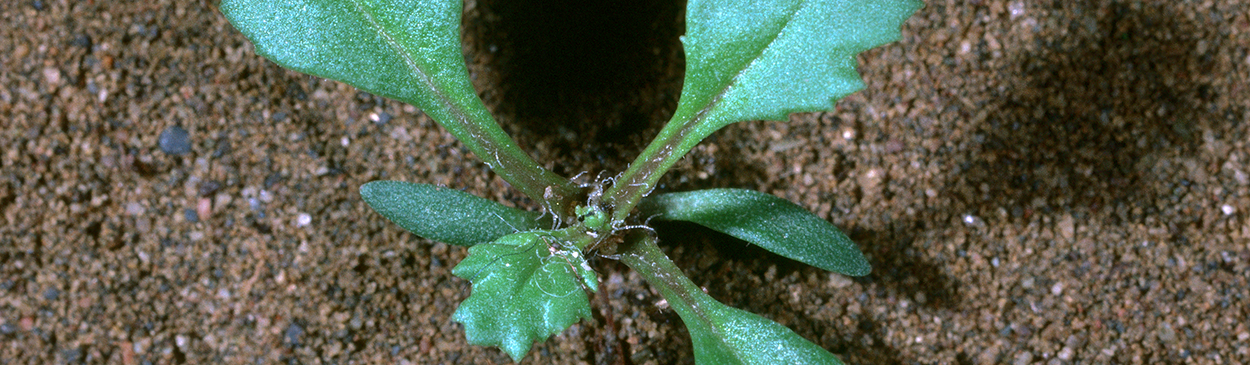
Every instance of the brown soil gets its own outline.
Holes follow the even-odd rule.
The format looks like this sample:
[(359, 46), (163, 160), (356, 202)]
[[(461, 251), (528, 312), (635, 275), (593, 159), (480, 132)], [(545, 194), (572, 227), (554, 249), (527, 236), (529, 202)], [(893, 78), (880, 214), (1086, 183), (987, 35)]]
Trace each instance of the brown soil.
[[(793, 116), (789, 122), (743, 122), (713, 136), (669, 175), (664, 190), (724, 187), (758, 189), (799, 203), (844, 228), (869, 256), (875, 270), (866, 278), (850, 279), (809, 268), (693, 226), (660, 226), (666, 250), (713, 297), (780, 322), (853, 363), (1250, 363), (1247, 297), (1250, 293), (1250, 151), (1247, 132), (1250, 108), (1250, 1), (1036, 1), (932, 1), (906, 24), (902, 41), (861, 56), (867, 89), (840, 102), (835, 112)], [(0, 152), (0, 363), (509, 363), (502, 351), (466, 345), (461, 327), (449, 317), (470, 286), (448, 272), (466, 251), (406, 234), (364, 206), (355, 189), (370, 180), (393, 179), (438, 184), (533, 208), (437, 125), (413, 108), (333, 82), (290, 72), (258, 57), (209, 2), (18, 0), (0, 2)], [(467, 53), (480, 90), (522, 145), (560, 174), (621, 170), (671, 111), (680, 88), (680, 2), (657, 2), (588, 14), (558, 12), (559, 7), (482, 0), (467, 9)], [(690, 342), (677, 316), (629, 268), (606, 259), (594, 263), (606, 280), (593, 323), (581, 323), (531, 350), (528, 363), (690, 363)], [(158, 140), (176, 125), (188, 131), (189, 154), (167, 154)], [(562, 26), (551, 22), (573, 18), (586, 23)], [(586, 25), (603, 31), (580, 39)]]

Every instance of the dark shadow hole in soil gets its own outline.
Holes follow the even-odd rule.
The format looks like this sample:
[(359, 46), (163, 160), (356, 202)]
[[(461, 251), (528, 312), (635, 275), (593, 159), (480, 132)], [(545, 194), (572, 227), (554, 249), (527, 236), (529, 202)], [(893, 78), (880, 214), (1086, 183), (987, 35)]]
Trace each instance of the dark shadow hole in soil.
[(864, 317), (855, 328), (843, 328), (837, 323), (819, 320), (806, 314), (804, 308), (789, 305), (783, 298), (789, 296), (786, 285), (779, 282), (769, 282), (768, 273), (774, 266), (773, 279), (779, 281), (797, 272), (799, 278), (806, 278), (809, 272), (825, 275), (825, 271), (775, 254), (760, 247), (692, 223), (676, 222), (654, 222), (662, 247), (669, 247), (670, 258), (697, 284), (705, 288), (711, 296), (727, 305), (773, 319), (790, 318), (782, 323), (804, 338), (817, 344), (847, 360), (852, 359), (858, 363), (877, 363), (892, 364), (901, 363), (896, 350), (888, 346), (884, 339), (883, 328)]
[(468, 51), (484, 61), (490, 88), (497, 92), (497, 98), (486, 97), (503, 123), (514, 123), (544, 139), (558, 133), (573, 133), (577, 138), (554, 147), (578, 151), (614, 144), (625, 144), (631, 152), (639, 142), (631, 138), (659, 126), (675, 107), (683, 66), (681, 46), (678, 38), (684, 31), (684, 2), (671, 0), (593, 0), (589, 1), (567, 0), (520, 1), (516, 0), (480, 0), (466, 18), (465, 25)]
[[(966, 171), (968, 203), (990, 202), (1013, 209), (1013, 215), (1028, 214), (1029, 210), (1061, 206), (1083, 207), (1093, 211), (1134, 202), (1149, 203), (1157, 193), (1148, 191), (1152, 163), (1162, 156), (1194, 154), (1203, 129), (1219, 129), (1224, 118), (1211, 114), (1209, 105), (1218, 91), (1196, 79), (1214, 68), (1213, 56), (1200, 51), (1198, 37), (1182, 30), (1203, 27), (1174, 15), (1178, 13), (1162, 2), (1136, 10), (1126, 4), (1056, 11), (1051, 14), (1086, 14), (1085, 18), (1067, 20), (1067, 33), (1061, 37), (1038, 39), (1038, 51), (1024, 54), (1006, 75), (1019, 75), (1015, 80), (1003, 80), (1007, 90), (996, 105), (987, 105), (988, 116), (975, 137), (984, 141)], [(1219, 39), (1209, 39), (1211, 49), (1218, 48)], [(1082, 7), (1073, 3), (1055, 3), (1068, 7)]]

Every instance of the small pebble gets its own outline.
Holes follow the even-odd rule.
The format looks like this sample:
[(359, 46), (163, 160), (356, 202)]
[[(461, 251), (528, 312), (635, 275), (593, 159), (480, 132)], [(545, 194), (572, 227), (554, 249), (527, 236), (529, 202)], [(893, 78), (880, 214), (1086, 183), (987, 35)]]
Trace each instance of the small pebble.
[(158, 141), (159, 146), (162, 151), (171, 155), (182, 155), (191, 152), (191, 146), (189, 140), (189, 132), (180, 126), (173, 125), (166, 128), (161, 134)]
[(134, 216), (142, 215), (146, 212), (146, 208), (141, 204), (137, 202), (130, 202), (126, 204), (126, 210), (127, 214)]
[(845, 288), (851, 286), (854, 282), (849, 278), (843, 275), (835, 273), (829, 273), (829, 279), (828, 284), (832, 287), (838, 289)]
[(197, 218), (207, 218), (211, 216), (212, 210), (212, 200), (208, 198), (199, 198), (196, 209)]
[(184, 210), (184, 216), (187, 221), (191, 223), (198, 223), (199, 219), (198, 213), (193, 209), (188, 208)]
[(305, 213), (300, 213), (297, 217), (297, 226), (302, 227), (308, 226), (311, 222), (311, 217), (309, 214)]
[(76, 35), (71, 43), (75, 46), (80, 47), (86, 49), (90, 49), (92, 45), (92, 40), (89, 35), (83, 34)]
[(1059, 233), (1064, 239), (1069, 241), (1073, 240), (1075, 233), (1075, 225), (1074, 218), (1070, 215), (1064, 215), (1058, 223)]
[(59, 85), (61, 81), (61, 75), (60, 70), (54, 67), (47, 67), (42, 70), (45, 80), (45, 82), (51, 85)]
[(59, 294), (60, 294), (59, 290), (55, 288), (49, 288), (47, 289), (46, 289), (43, 295), (44, 299), (51, 301), (57, 300), (59, 298)]
[(1162, 322), (1158, 327), (1156, 335), (1158, 336), (1159, 340), (1165, 343), (1170, 343), (1175, 342), (1177, 338), (1175, 332), (1170, 324), (1166, 322)]
[(222, 188), (222, 184), (219, 181), (211, 180), (200, 183), (197, 190), (198, 194), (205, 197), (210, 196), (215, 193)]
[(1224, 215), (1232, 215), (1232, 214), (1236, 213), (1236, 208), (1230, 205), (1225, 204), (1221, 206), (1221, 211), (1222, 211)]
[(1051, 288), (1051, 292), (1052, 294), (1057, 296), (1063, 293), (1063, 284), (1060, 282), (1054, 284)]
[(385, 124), (393, 118), (389, 113), (384, 112), (380, 113), (369, 114), (369, 118), (370, 120), (378, 124)]
[(1073, 357), (1074, 353), (1073, 348), (1064, 346), (1057, 355), (1060, 360), (1068, 361)]
[(1017, 355), (1013, 364), (1016, 365), (1027, 365), (1031, 364), (1033, 359), (1033, 353), (1026, 351)]
[(300, 341), (304, 333), (304, 329), (297, 324), (293, 323), (286, 328), (284, 335), (284, 342), (287, 346), (292, 347), (297, 347), (300, 345)]

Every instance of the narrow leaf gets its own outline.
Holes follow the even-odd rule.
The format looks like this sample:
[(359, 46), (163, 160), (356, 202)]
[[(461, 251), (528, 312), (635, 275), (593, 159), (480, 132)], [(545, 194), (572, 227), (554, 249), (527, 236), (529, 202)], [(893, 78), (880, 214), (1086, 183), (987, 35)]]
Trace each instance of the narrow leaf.
[(650, 284), (656, 288), (682, 319), (692, 337), (696, 364), (705, 365), (739, 364), (748, 365), (781, 364), (842, 364), (835, 356), (819, 346), (806, 340), (784, 326), (754, 314), (727, 306), (713, 299), (687, 278), (659, 249), (652, 236), (642, 236), (642, 240), (634, 241), (620, 256), (622, 261), (635, 270)]
[(790, 201), (760, 192), (740, 189), (709, 189), (687, 192), (661, 194), (644, 199), (640, 207), (640, 216), (657, 219), (692, 222), (757, 245), (779, 255), (827, 270), (850, 276), (866, 276), (871, 269), (869, 264), (855, 244), (835, 226)]
[(579, 320), (591, 318), (588, 298), (582, 286), (583, 281), (596, 284), (590, 289), (597, 290), (597, 279), (584, 258), (575, 250), (567, 249), (542, 232), (525, 232), (506, 236), (493, 243), (477, 245), (469, 249), (469, 255), (453, 269), (453, 274), (473, 282), (472, 294), (460, 304), (453, 316), (454, 320), (464, 324), (466, 336), (470, 344), (500, 347), (516, 361), (523, 359), (535, 341), (544, 341), (550, 336), (561, 332)]
[(837, 100), (864, 87), (856, 68), (856, 55), (873, 47), (899, 39), (902, 22), (923, 5), (919, 0), (689, 0), (687, 7), (687, 33), (682, 39), (686, 56), (686, 73), (677, 110), (656, 138), (605, 195), (618, 208), (613, 215), (614, 222), (623, 220), (635, 203), (653, 189), (660, 176), (699, 142), (717, 130), (732, 123), (753, 120), (785, 120), (790, 113), (831, 110)]
[(360, 195), (373, 209), (401, 227), (419, 236), (432, 240), (460, 246), (470, 246), (484, 242), (490, 242), (512, 233), (537, 229), (543, 224), (537, 219), (538, 213), (524, 211), (460, 191), (431, 185), (394, 181), (374, 181), (360, 186)]
[(493, 119), (472, 87), (462, 54), (459, 33), (462, 4), (461, 0), (223, 0), (220, 9), (237, 29), (255, 43), (257, 53), (286, 68), (347, 83), (369, 92), (413, 104), (442, 125), (506, 180), (532, 199), (543, 199), (548, 185), (562, 195), (573, 191), (571, 184), (538, 165), (512, 141)]
[(819, 346), (804, 339), (785, 326), (746, 311), (724, 305), (708, 296), (695, 294), (698, 299), (695, 306), (700, 309), (705, 319), (693, 321), (684, 321), (691, 335), (697, 364), (843, 364), (835, 356)]

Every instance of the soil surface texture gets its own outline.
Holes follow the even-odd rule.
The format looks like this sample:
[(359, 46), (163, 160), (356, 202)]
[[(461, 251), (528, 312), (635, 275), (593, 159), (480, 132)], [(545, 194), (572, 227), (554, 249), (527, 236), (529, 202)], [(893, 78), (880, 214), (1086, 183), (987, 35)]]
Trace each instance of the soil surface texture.
[[(903, 26), (903, 40), (860, 55), (866, 89), (840, 101), (832, 112), (794, 115), (786, 122), (741, 122), (711, 136), (665, 177), (660, 192), (719, 187), (755, 189), (794, 201), (844, 229), (870, 258), (873, 273), (852, 279), (814, 269), (694, 225), (657, 225), (665, 252), (714, 298), (779, 322), (853, 364), (957, 364), (1250, 363), (1250, 123), (1250, 1), (979, 1), (931, 1)], [(368, 209), (356, 191), (366, 181), (389, 179), (445, 185), (526, 209), (537, 210), (420, 110), (336, 82), (287, 71), (262, 58), (217, 10), (215, 1), (5, 0), (0, 9), (0, 364), (336, 363), (505, 364), (512, 361), (498, 349), (468, 345), (452, 314), (471, 286), (449, 272), (466, 250), (414, 237)], [(464, 9), (464, 52), (477, 88), (504, 126), (536, 159), (563, 176), (621, 172), (671, 114), (681, 87), (684, 2), (648, 0), (618, 2), (477, 0)], [(595, 316), (534, 347), (524, 362), (535, 364), (691, 364), (691, 342), (678, 316), (628, 267), (601, 257), (592, 262), (604, 282), (592, 299)]]

